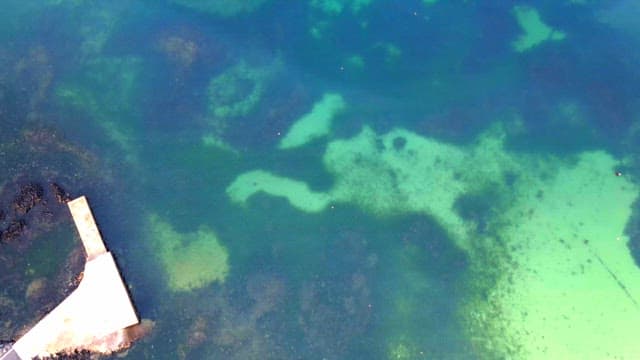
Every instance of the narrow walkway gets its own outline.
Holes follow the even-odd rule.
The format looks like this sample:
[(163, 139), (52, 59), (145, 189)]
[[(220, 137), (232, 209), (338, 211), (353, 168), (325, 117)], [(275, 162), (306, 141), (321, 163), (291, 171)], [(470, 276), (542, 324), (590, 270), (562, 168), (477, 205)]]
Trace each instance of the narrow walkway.
[(139, 322), (135, 311), (111, 253), (105, 247), (85, 196), (69, 201), (68, 205), (86, 251), (87, 257), (83, 278), (77, 289), (14, 344), (12, 351), (2, 356), (0, 360), (22, 360), (31, 359), (37, 356), (48, 356), (63, 351), (72, 351), (76, 349), (100, 350), (106, 339), (112, 337), (123, 329)]

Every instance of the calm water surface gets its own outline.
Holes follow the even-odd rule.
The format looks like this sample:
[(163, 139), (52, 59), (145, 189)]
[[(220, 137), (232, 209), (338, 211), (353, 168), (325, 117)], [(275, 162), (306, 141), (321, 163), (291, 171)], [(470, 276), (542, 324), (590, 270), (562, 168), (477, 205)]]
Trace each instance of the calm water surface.
[[(5, 0), (0, 18), (0, 145), (3, 169), (0, 184), (6, 194), (16, 182), (59, 182), (73, 195), (88, 195), (106, 241), (116, 257), (141, 317), (156, 322), (152, 332), (126, 352), (126, 359), (629, 359), (639, 357), (640, 304), (640, 231), (638, 170), (640, 67), (640, 7), (632, 1), (564, 1), (326, 0), (282, 1), (165, 0), (161, 1)], [(69, 220), (61, 220), (32, 240), (26, 262), (8, 268), (0, 298), (1, 337), (13, 338), (24, 315), (12, 310), (24, 301), (27, 285), (41, 277), (53, 284), (73, 249)]]

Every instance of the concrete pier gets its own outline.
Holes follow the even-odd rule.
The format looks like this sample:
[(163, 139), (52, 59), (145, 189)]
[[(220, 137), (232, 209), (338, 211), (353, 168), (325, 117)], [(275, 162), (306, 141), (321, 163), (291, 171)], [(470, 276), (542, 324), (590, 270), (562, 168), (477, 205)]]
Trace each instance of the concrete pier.
[(139, 322), (138, 318), (112, 255), (107, 250), (101, 237), (86, 198), (83, 196), (67, 203), (87, 254), (84, 275), (77, 289), (14, 344), (12, 350), (0, 358), (0, 360), (22, 360), (31, 359), (37, 356), (49, 356), (63, 351), (84, 350), (107, 352), (118, 350), (118, 340), (124, 329)]

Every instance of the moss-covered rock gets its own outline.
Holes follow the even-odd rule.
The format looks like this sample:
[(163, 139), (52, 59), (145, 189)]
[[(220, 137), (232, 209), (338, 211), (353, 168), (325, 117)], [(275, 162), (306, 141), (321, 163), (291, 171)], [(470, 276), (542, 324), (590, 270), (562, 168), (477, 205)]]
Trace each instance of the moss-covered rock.
[(228, 254), (227, 249), (220, 243), (215, 233), (209, 229), (203, 227), (194, 232), (186, 233), (176, 232), (169, 223), (165, 222), (156, 215), (152, 215), (149, 219), (149, 235), (157, 250), (157, 254), (165, 269), (169, 288), (174, 291), (188, 291), (203, 287), (217, 281), (223, 283), (229, 273)]

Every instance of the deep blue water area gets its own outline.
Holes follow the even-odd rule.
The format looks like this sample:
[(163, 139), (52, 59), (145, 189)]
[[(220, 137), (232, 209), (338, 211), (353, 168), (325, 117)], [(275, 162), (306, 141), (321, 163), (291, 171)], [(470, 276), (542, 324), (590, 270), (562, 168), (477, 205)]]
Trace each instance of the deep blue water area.
[[(628, 1), (402, 1), (372, 0), (246, 1), (263, 4), (245, 7), (231, 1), (80, 1), (10, 0), (0, 15), (0, 200), (22, 182), (60, 183), (74, 196), (87, 195), (105, 239), (123, 273), (139, 315), (156, 323), (152, 333), (131, 347), (125, 359), (489, 359), (492, 353), (478, 344), (462, 315), (472, 295), (487, 301), (502, 269), (478, 266), (504, 255), (483, 252), (489, 237), (505, 252), (514, 251), (501, 236), (503, 200), (500, 189), (513, 190), (522, 177), (512, 173), (487, 181), (493, 185), (461, 196), (452, 204), (451, 213), (473, 226), (470, 249), (462, 249), (441, 215), (388, 204), (393, 213), (332, 193), (346, 177), (332, 170), (325, 155), (340, 142), (355, 138), (365, 127), (380, 135), (401, 128), (461, 150), (474, 149), (480, 136), (501, 123), (506, 151), (526, 157), (570, 159), (587, 150), (604, 150), (623, 160), (618, 168), (637, 185), (640, 101), (640, 27), (619, 14), (640, 10)], [(152, 237), (156, 218), (180, 239), (175, 254), (197, 243), (202, 233), (212, 232), (228, 253), (229, 272), (224, 279), (181, 290), (172, 289), (162, 244)], [(334, 197), (319, 210), (305, 210), (282, 194), (255, 193), (242, 203), (233, 200), (228, 187), (243, 173), (260, 169), (304, 184), (311, 193)], [(339, 94), (346, 105), (335, 114), (330, 130), (295, 149), (279, 149), (283, 136), (327, 94)], [(524, 31), (514, 14), (519, 7), (535, 9), (546, 25), (567, 37), (556, 41), (549, 36), (525, 51), (516, 51), (514, 44)], [(18, 329), (6, 304), (17, 302), (34, 275), (18, 267), (11, 286), (0, 293), (0, 328), (0, 340), (14, 336)], [(52, 281), (66, 260), (44, 260), (46, 254), (70, 254), (70, 244), (58, 247), (29, 238), (33, 245), (19, 249), (39, 263), (30, 270)], [(640, 260), (638, 204), (626, 229), (631, 255)], [(376, 175), (390, 179), (392, 190), (400, 192), (406, 179), (388, 169)], [(40, 232), (53, 239), (68, 234), (68, 221)], [(355, 155), (354, 167), (378, 166), (368, 153)], [(304, 198), (304, 192), (290, 183), (279, 190)], [(438, 189), (429, 189), (406, 197), (429, 197)], [(400, 139), (392, 145), (400, 153), (408, 140)], [(377, 155), (389, 149), (377, 138)]]

